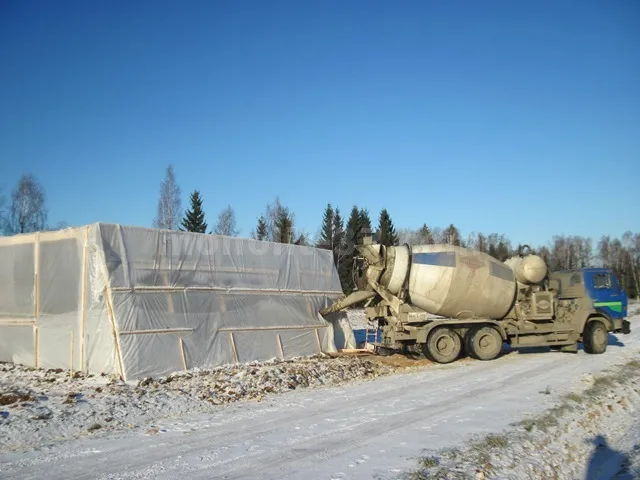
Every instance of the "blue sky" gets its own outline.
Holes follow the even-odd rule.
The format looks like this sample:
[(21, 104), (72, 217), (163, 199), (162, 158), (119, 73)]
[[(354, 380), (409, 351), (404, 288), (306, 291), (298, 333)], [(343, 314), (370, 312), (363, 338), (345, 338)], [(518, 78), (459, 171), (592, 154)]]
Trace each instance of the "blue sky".
[(173, 163), (186, 207), (190, 190), (201, 190), (210, 225), (226, 204), (234, 206), (242, 236), (248, 235), (266, 204), (277, 196), (295, 212), (298, 226), (315, 234), (327, 201), (347, 212), (353, 204), (369, 208), (375, 223), (380, 208), (387, 207), (397, 228), (426, 224), (443, 227), (452, 222), (466, 234), (473, 231), (506, 233), (514, 242), (545, 243), (553, 234), (620, 235), (626, 230), (640, 231), (640, 29), (640, 4), (634, 1), (359, 1), (93, 1), (5, 1), (0, 4), (0, 185), (8, 195), (22, 173), (33, 172), (47, 190), (50, 222), (65, 221), (75, 226), (98, 221), (150, 226), (155, 214), (160, 182), (169, 163)]

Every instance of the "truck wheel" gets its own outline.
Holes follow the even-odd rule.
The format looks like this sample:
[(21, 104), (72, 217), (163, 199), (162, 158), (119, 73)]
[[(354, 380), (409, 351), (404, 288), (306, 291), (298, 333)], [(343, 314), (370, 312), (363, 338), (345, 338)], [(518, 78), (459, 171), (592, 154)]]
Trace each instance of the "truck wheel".
[(590, 354), (601, 354), (606, 351), (608, 342), (608, 333), (603, 323), (599, 321), (592, 321), (587, 324), (583, 336), (584, 350)]
[(485, 361), (494, 359), (501, 353), (503, 342), (501, 334), (495, 328), (488, 326), (482, 326), (474, 329), (468, 332), (466, 340), (466, 346), (470, 356), (476, 359)]
[(462, 349), (462, 342), (460, 336), (453, 330), (444, 326), (435, 328), (429, 335), (424, 352), (427, 357), (438, 363), (444, 364), (453, 362), (459, 357)]

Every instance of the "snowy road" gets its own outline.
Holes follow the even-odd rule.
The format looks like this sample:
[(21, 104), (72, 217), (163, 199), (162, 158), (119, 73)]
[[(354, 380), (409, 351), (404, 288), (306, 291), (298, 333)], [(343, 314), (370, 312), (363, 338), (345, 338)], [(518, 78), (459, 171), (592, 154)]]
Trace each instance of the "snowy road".
[[(149, 435), (131, 432), (76, 440), (28, 453), (0, 455), (0, 477), (21, 479), (68, 478), (154, 479), (158, 478), (291, 479), (353, 479), (392, 478), (402, 471), (413, 468), (423, 448), (435, 448), (459, 443), (474, 434), (500, 430), (528, 414), (542, 411), (569, 390), (583, 390), (581, 375), (589, 372), (594, 374), (637, 355), (640, 350), (640, 316), (632, 319), (632, 334), (613, 337), (605, 355), (567, 354), (556, 352), (512, 353), (492, 362), (464, 361), (445, 366), (436, 366), (412, 373), (385, 377), (372, 381), (319, 390), (301, 390), (268, 398), (259, 403), (244, 403), (221, 407), (216, 414), (177, 420), (158, 426), (167, 431)], [(550, 395), (543, 394), (548, 386), (552, 390)]]

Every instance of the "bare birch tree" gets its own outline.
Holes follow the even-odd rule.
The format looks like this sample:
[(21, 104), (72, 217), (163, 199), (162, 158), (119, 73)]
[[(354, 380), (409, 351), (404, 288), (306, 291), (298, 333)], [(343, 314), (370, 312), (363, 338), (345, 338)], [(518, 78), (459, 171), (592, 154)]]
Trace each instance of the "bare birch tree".
[(267, 240), (280, 243), (295, 243), (300, 239), (295, 236), (295, 216), (289, 209), (281, 203), (279, 197), (276, 197), (273, 203), (267, 205), (264, 216), (267, 226)]
[(26, 174), (21, 177), (17, 186), (12, 193), (6, 228), (8, 234), (30, 233), (31, 232), (41, 231), (45, 229), (47, 220), (47, 211), (45, 205), (45, 192), (43, 187), (32, 174)]
[(231, 236), (237, 236), (239, 232), (236, 228), (236, 220), (234, 211), (230, 205), (229, 205), (219, 214), (217, 223), (214, 229), (214, 233), (218, 235)]
[(181, 204), (181, 191), (176, 181), (175, 174), (172, 165), (168, 165), (165, 178), (161, 185), (159, 198), (157, 215), (154, 221), (154, 228), (170, 230), (179, 230), (181, 218), (183, 214)]

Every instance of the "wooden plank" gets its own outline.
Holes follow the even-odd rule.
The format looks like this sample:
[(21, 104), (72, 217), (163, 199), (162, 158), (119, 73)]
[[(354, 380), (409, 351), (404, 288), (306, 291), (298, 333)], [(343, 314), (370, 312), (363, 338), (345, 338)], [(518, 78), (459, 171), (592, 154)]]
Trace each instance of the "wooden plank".
[(297, 330), (312, 329), (327, 328), (329, 325), (303, 325), (301, 326), (275, 326), (253, 327), (225, 327), (217, 330), (223, 332), (238, 332), (259, 331), (282, 330)]
[(35, 357), (34, 366), (36, 369), (39, 368), (39, 328), (36, 324), (34, 327), (34, 353)]
[(38, 235), (41, 242), (51, 242), (61, 240), (76, 238), (78, 237), (78, 232), (79, 228), (71, 228), (57, 231), (38, 232), (27, 234), (21, 234), (10, 236), (0, 237), (0, 246), (30, 244), (35, 242)]
[(280, 334), (277, 334), (277, 339), (279, 347), (281, 358), (284, 358), (284, 353), (282, 340)]
[(235, 342), (233, 334), (233, 332), (229, 331), (229, 335), (233, 352), (235, 361), (237, 363), (239, 363), (239, 360)]
[(39, 232), (35, 234), (34, 253), (34, 317), (37, 321), (39, 314), (39, 281), (40, 259), (40, 251)]
[(74, 330), (72, 329), (70, 333), (70, 376), (73, 376), (74, 368)]
[(318, 347), (319, 349), (319, 353), (323, 353), (322, 352), (321, 342), (319, 336), (318, 329), (316, 329), (314, 330), (317, 342)]
[(31, 326), (36, 325), (36, 323), (33, 319), (29, 320), (17, 319), (0, 319), (0, 326)]
[(115, 315), (113, 306), (111, 293), (108, 284), (105, 287), (105, 294), (108, 312), (112, 328), (112, 334), (114, 338), (114, 342), (116, 349), (116, 353), (118, 360), (120, 374), (123, 380), (126, 381), (125, 371), (124, 368), (121, 350), (119, 336), (115, 319)]
[(85, 338), (86, 334), (86, 292), (88, 252), (88, 235), (89, 227), (87, 226), (84, 233), (83, 252), (81, 283), (81, 348), (80, 357), (81, 367), (81, 371), (88, 372), (88, 363), (85, 358), (86, 354)]
[(179, 339), (179, 345), (181, 353), (182, 361), (184, 370), (186, 371), (188, 370), (187, 365), (185, 352), (183, 342), (183, 340), (181, 336)]
[(134, 287), (114, 287), (110, 289), (116, 293), (161, 293), (197, 291), (206, 292), (223, 292), (229, 294), (266, 294), (289, 295), (309, 295), (340, 296), (344, 296), (343, 292), (335, 291), (305, 290), (260, 289), (238, 288), (214, 287), (181, 287), (159, 286), (138, 286)]
[(143, 330), (123, 331), (119, 332), (120, 336), (134, 335), (153, 334), (159, 334), (182, 333), (189, 333), (194, 331), (194, 328), (172, 328), (170, 329), (155, 329)]

